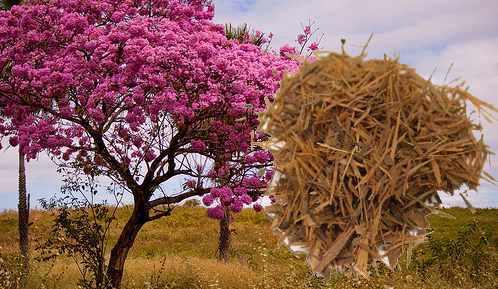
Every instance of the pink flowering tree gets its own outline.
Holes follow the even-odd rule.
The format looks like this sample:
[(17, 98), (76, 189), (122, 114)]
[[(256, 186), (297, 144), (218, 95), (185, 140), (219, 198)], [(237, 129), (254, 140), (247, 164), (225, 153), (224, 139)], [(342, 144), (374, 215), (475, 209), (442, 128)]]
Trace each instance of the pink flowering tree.
[[(133, 210), (112, 249), (107, 267), (107, 275), (115, 288), (119, 288), (127, 255), (138, 233), (145, 223), (170, 215), (172, 205), (194, 196), (205, 196), (205, 202), (219, 202), (235, 211), (255, 201), (271, 175), (271, 170), (261, 165), (272, 158), (259, 147), (251, 145), (251, 135), (257, 139), (262, 136), (252, 133), (258, 124), (257, 115), (264, 107), (265, 98), (272, 100), (283, 73), (296, 67), (295, 61), (263, 51), (255, 45), (227, 40), (222, 26), (212, 23), (214, 8), (208, 0), (49, 0), (29, 2), (0, 13), (0, 137), (7, 138), (12, 146), (18, 145), (28, 159), (33, 159), (44, 150), (60, 161), (77, 165), (90, 175), (105, 175), (123, 186), (133, 196)], [(165, 192), (165, 185), (178, 175), (188, 178), (183, 190), (176, 192)], [(216, 206), (207, 212), (211, 217), (219, 217), (220, 209)]]
[[(260, 196), (266, 191), (267, 185), (273, 174), (272, 154), (256, 146), (251, 148), (249, 153), (241, 155), (237, 152), (231, 154), (223, 152), (216, 159), (215, 172), (220, 172), (213, 175), (211, 180), (218, 185), (211, 190), (209, 194), (204, 195), (203, 200), (204, 205), (209, 206), (208, 216), (219, 220), (220, 229), (217, 253), (219, 260), (228, 261), (231, 235), (230, 225), (233, 220), (233, 213), (239, 213), (243, 207), (251, 204), (255, 211), (260, 212), (263, 208), (258, 201)], [(280, 50), (280, 57), (293, 62), (292, 67), (296, 68), (300, 61), (305, 59), (310, 60), (311, 53), (318, 49), (318, 42), (311, 43), (308, 48), (308, 43), (317, 31), (311, 23), (303, 28), (303, 32), (299, 34), (297, 42), (298, 47), (287, 45)], [(267, 34), (252, 30), (246, 23), (236, 27), (228, 23), (225, 27), (226, 38), (235, 40), (241, 44), (253, 44), (269, 52), (273, 34)], [(268, 136), (254, 130), (252, 134), (252, 144), (267, 140)], [(265, 110), (264, 103), (259, 103), (260, 107), (250, 107), (258, 111)], [(240, 178), (240, 174), (243, 170), (245, 178)], [(301, 57), (304, 53), (307, 56)], [(240, 120), (245, 121), (246, 117)], [(304, 37), (304, 41), (299, 40)]]
[[(241, 155), (237, 152), (231, 154), (221, 150), (219, 155), (215, 157), (214, 167), (210, 174), (211, 180), (216, 186), (211, 190), (210, 194), (206, 194), (203, 198), (203, 204), (209, 207), (208, 212), (208, 217), (219, 220), (219, 238), (217, 250), (218, 260), (228, 261), (231, 236), (231, 231), (230, 226), (233, 220), (233, 213), (237, 213), (241, 211), (244, 205), (248, 205), (252, 203), (255, 210), (259, 212), (262, 208), (260, 204), (254, 203), (263, 193), (267, 183), (271, 177), (271, 170), (265, 171), (272, 165), (271, 156), (268, 152), (263, 151), (259, 148), (254, 149), (251, 145), (248, 153)], [(225, 24), (225, 38), (236, 41), (240, 44), (252, 44), (261, 48), (265, 45), (267, 52), (271, 38), (258, 31), (254, 31), (246, 24), (241, 25), (236, 27), (231, 24)], [(261, 134), (256, 134), (252, 131), (252, 144), (256, 141), (260, 141), (264, 140), (265, 136)], [(260, 102), (260, 107), (256, 108), (252, 107), (252, 104), (248, 104), (248, 108), (257, 110), (264, 109), (264, 104)], [(250, 169), (242, 173), (250, 178), (239, 179), (240, 172), (246, 169)], [(256, 159), (262, 154), (268, 156), (262, 160), (258, 164)], [(246, 121), (247, 117), (243, 117), (238, 121)], [(189, 180), (186, 184), (193, 184), (194, 180)], [(266, 176), (262, 178), (262, 172), (265, 172)], [(231, 139), (228, 135), (226, 139)]]

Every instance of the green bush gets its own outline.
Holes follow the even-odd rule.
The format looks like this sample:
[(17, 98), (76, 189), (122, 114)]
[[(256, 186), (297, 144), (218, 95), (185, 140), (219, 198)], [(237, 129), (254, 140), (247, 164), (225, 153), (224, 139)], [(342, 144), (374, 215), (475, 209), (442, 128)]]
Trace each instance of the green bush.
[(21, 257), (17, 256), (0, 255), (0, 288), (5, 289), (16, 289), (21, 288), (21, 280), (22, 268)]
[(498, 256), (496, 251), (496, 247), (490, 244), (491, 231), (483, 229), (476, 217), (469, 222), (460, 226), (455, 238), (444, 237), (434, 238), (432, 231), (429, 231), (426, 243), (419, 247), (416, 251), (412, 268), (424, 277), (433, 274), (437, 274), (440, 278), (453, 284), (460, 284), (462, 280), (467, 280), (481, 288), (488, 285), (492, 286), (498, 277)]

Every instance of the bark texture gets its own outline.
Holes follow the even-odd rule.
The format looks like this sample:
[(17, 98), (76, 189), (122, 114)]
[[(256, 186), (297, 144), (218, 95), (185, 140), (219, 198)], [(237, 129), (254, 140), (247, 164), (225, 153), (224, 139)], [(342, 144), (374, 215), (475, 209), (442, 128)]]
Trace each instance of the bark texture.
[(228, 262), (229, 257), (230, 241), (231, 236), (230, 225), (230, 219), (231, 217), (229, 208), (226, 208), (225, 211), (224, 218), (220, 220), (219, 244), (218, 247), (218, 260), (226, 262)]
[(107, 275), (111, 282), (112, 288), (120, 288), (124, 270), (124, 265), (129, 251), (133, 245), (137, 235), (140, 230), (147, 221), (147, 213), (148, 211), (143, 204), (136, 203), (132, 214), (122, 230), (118, 240), (112, 249), (107, 270)]
[(26, 280), (29, 274), (29, 227), (29, 196), (27, 193), (26, 185), (25, 164), (25, 158), (23, 153), (19, 150), (19, 170), (18, 189), (19, 193), (18, 200), (18, 217), (19, 241), (20, 250), (22, 261), (22, 284), (26, 284)]

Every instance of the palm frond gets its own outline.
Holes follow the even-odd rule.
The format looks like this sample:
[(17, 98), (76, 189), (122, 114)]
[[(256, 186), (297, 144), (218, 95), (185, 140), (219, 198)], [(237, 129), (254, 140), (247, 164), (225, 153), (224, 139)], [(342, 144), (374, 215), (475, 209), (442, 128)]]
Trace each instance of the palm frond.
[(227, 39), (236, 40), (242, 43), (250, 43), (260, 47), (266, 43), (265, 38), (263, 33), (257, 33), (252, 29), (245, 23), (239, 26), (233, 26), (230, 22), (225, 25), (225, 34)]

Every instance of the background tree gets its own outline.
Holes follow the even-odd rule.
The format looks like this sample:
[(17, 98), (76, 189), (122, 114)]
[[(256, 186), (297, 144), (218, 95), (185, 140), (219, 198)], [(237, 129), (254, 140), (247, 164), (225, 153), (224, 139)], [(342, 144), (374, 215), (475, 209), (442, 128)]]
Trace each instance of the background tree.
[[(251, 199), (237, 199), (237, 196), (245, 193), (244, 189), (236, 188), (239, 184), (236, 179), (232, 180), (233, 177), (237, 175), (237, 170), (229, 170), (226, 175), (218, 178), (224, 190), (206, 195), (203, 199), (204, 204), (210, 206), (216, 201), (217, 206), (210, 209), (210, 216), (219, 219), (219, 237), (217, 249), (217, 255), (218, 259), (227, 262), (229, 258), (229, 254), (231, 235), (230, 225), (233, 220), (233, 213), (239, 213), (245, 204), (249, 204), (253, 201), (257, 201), (266, 189), (267, 183), (271, 180), (273, 173), (271, 167), (273, 166), (271, 154), (258, 147), (258, 151), (253, 154), (249, 154), (245, 156), (244, 163), (250, 164), (256, 169), (252, 187)], [(268, 53), (276, 53), (270, 50), (273, 34), (269, 32), (268, 36), (259, 31), (255, 31), (246, 24), (235, 26), (231, 24), (225, 24), (225, 34), (228, 40), (236, 41), (241, 44), (251, 44), (256, 46)], [(313, 28), (313, 23), (303, 26), (303, 32), (299, 34), (296, 40), (297, 46), (286, 45), (280, 51), (280, 56), (289, 59), (295, 59), (304, 56), (301, 61), (305, 59), (312, 60), (311, 53), (317, 49), (321, 38), (316, 42), (309, 43), (318, 30)], [(268, 136), (262, 133), (252, 130), (252, 145), (258, 142), (262, 142), (268, 140)], [(228, 160), (224, 158), (224, 153), (216, 159), (218, 168), (229, 164)], [(254, 203), (253, 206), (256, 211), (262, 211), (262, 206), (258, 203)], [(263, 103), (258, 109), (264, 109)]]
[(19, 195), (18, 206), (18, 216), (19, 238), (19, 243), (22, 261), (22, 277), (21, 284), (25, 285), (29, 274), (29, 265), (30, 261), (29, 252), (29, 203), (30, 198), (26, 188), (26, 178), (25, 161), (25, 157), (21, 149), (19, 149), (18, 157), (19, 165), (18, 188)]
[[(259, 47), (227, 40), (222, 26), (211, 23), (214, 9), (210, 2), (202, 0), (112, 1), (89, 1), (54, 0), (35, 5), (20, 5), (0, 14), (0, 68), (2, 72), (0, 83), (0, 101), (4, 103), (0, 125), (0, 134), (19, 144), (22, 152), (30, 159), (45, 150), (63, 162), (72, 162), (89, 174), (104, 175), (122, 185), (133, 198), (133, 211), (111, 251), (106, 274), (115, 288), (120, 287), (126, 258), (140, 229), (146, 223), (171, 214), (171, 205), (193, 196), (209, 195), (223, 200), (225, 206), (240, 207), (242, 203), (251, 203), (265, 185), (265, 174), (258, 174), (259, 164), (245, 161), (248, 156), (268, 156), (259, 146), (251, 146), (251, 133), (258, 125), (257, 113), (264, 109), (265, 98), (272, 99), (284, 71), (294, 69), (297, 63), (286, 58), (263, 52)], [(179, 192), (166, 193), (163, 185), (180, 176), (187, 177), (189, 185)], [(221, 186), (218, 180), (228, 174), (233, 188)], [(209, 216), (218, 216), (221, 205), (208, 210)]]
[[(214, 218), (221, 218), (219, 221), (219, 237), (217, 249), (217, 258), (221, 261), (227, 262), (229, 258), (229, 253), (231, 234), (230, 223), (233, 221), (232, 212), (240, 212), (244, 203), (251, 203), (252, 199), (256, 200), (261, 195), (263, 191), (259, 190), (258, 194), (253, 195), (251, 199), (241, 200), (232, 204), (231, 198), (234, 196), (226, 196), (224, 200), (220, 202), (223, 212), (221, 214), (221, 208), (216, 208), (211, 211), (210, 216)], [(246, 23), (239, 26), (234, 26), (231, 24), (225, 24), (224, 32), (227, 39), (235, 41), (239, 43), (247, 43), (255, 45), (262, 49), (266, 43), (266, 48), (266, 52), (272, 39), (267, 37), (261, 32), (252, 30)], [(232, 192), (237, 185), (230, 186), (234, 172), (228, 174), (220, 179), (220, 186), (228, 186)], [(217, 157), (215, 166), (218, 167), (226, 165), (227, 160), (223, 160), (224, 154), (224, 153)], [(214, 200), (214, 196), (208, 196), (204, 199), (204, 203), (211, 205)], [(266, 166), (271, 166), (270, 160), (267, 161)], [(259, 209), (259, 205), (255, 204), (257, 209)]]
[[(18, 217), (19, 239), (19, 244), (22, 262), (22, 271), (21, 278), (22, 276), (21, 284), (25, 286), (29, 273), (29, 265), (30, 261), (29, 254), (29, 194), (27, 193), (26, 184), (25, 157), (21, 149), (18, 149), (18, 167), (19, 171), (18, 180)], [(2, 3), (2, 9), (9, 9), (13, 6), (21, 3), (21, 0), (4, 0)], [(16, 140), (14, 137), (11, 141), (11, 145), (16, 146)]]

